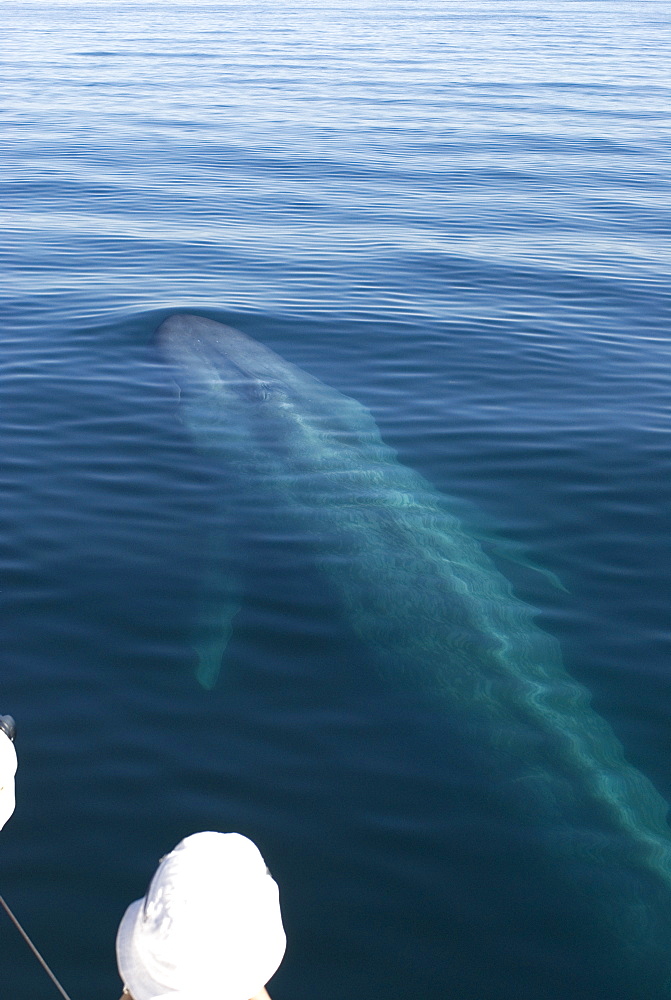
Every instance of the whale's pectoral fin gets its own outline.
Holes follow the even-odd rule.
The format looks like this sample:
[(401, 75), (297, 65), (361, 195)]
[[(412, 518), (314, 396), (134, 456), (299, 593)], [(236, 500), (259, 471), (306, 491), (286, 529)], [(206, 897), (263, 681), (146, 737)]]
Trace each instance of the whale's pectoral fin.
[(463, 524), (468, 526), (469, 533), (476, 539), (495, 562), (507, 562), (544, 577), (552, 587), (567, 594), (571, 594), (557, 573), (533, 560), (528, 556), (525, 548), (521, 542), (502, 536), (496, 528), (482, 512), (473, 510), (472, 506), (451, 496), (448, 508), (447, 503), (444, 509), (450, 514), (457, 517)]
[(488, 548), (495, 559), (503, 560), (544, 577), (552, 587), (567, 594), (571, 593), (554, 571), (535, 562), (524, 554), (520, 545), (509, 540), (504, 540), (480, 531), (474, 535), (480, 541), (484, 548)]
[(570, 594), (569, 590), (563, 583), (557, 573), (517, 553), (506, 551), (501, 547), (495, 547), (494, 552), (499, 556), (518, 566), (540, 575), (548, 581), (552, 587), (565, 593)]
[(195, 674), (198, 683), (206, 690), (212, 690), (215, 686), (220, 673), (225, 652), (233, 631), (233, 619), (240, 609), (241, 603), (231, 600), (217, 607), (217, 625), (211, 624), (207, 630), (210, 634), (199, 641), (196, 647), (197, 663)]
[(212, 532), (206, 538), (208, 556), (201, 578), (196, 604), (193, 639), (193, 644), (197, 659), (195, 675), (200, 686), (208, 691), (214, 688), (219, 677), (225, 653), (233, 632), (233, 621), (241, 606), (241, 589), (238, 576), (231, 564), (231, 557), (228, 538), (223, 534)]

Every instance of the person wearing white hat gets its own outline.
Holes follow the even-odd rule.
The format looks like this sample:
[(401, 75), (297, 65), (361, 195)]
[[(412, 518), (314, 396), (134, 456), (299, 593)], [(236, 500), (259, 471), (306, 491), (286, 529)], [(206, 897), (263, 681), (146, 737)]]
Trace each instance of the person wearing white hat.
[(279, 890), (254, 842), (238, 833), (200, 832), (187, 837), (161, 860), (145, 896), (129, 905), (118, 928), (116, 944), (118, 970), (124, 984), (123, 1000), (270, 1000), (264, 987), (282, 962), (286, 944), (279, 903)]
[(16, 728), (13, 718), (8, 715), (0, 716), (0, 830), (13, 813), (15, 808), (15, 776), (17, 768), (17, 757), (14, 742)]

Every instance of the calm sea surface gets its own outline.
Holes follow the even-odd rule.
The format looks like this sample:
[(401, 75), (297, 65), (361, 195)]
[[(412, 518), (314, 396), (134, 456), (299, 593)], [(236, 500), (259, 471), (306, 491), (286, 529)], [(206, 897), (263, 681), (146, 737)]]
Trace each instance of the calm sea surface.
[[(290, 947), (271, 988), (274, 1000), (410, 1000), (427, 996), (471, 1000), (661, 1000), (658, 968), (628, 967), (542, 865), (528, 866), (520, 846), (533, 825), (533, 801), (512, 816), (497, 814), (481, 757), (456, 718), (375, 669), (318, 570), (319, 537), (310, 538), (315, 568), (298, 574), (291, 548), (258, 537), (245, 556), (245, 596), (217, 687), (207, 693), (195, 681), (191, 629), (220, 511), (222, 473), (195, 451), (177, 414), (174, 384), (152, 345), (154, 328), (173, 311), (200, 312), (238, 327), (372, 411), (385, 442), (447, 497), (545, 630), (559, 639), (568, 671), (591, 691), (594, 709), (612, 725), (632, 762), (671, 800), (670, 656), (671, 524), (670, 164), (671, 18), (663, 0), (359, 0), (203, 3), (4, 0), (2, 5), (0, 245), (0, 709), (17, 717), (19, 761), (16, 814), (0, 835), (0, 889), (75, 1000), (118, 997), (114, 934), (125, 905), (141, 895), (159, 857), (189, 832), (236, 829), (256, 839), (280, 885)], [(0, 912), (1, 992), (19, 1000), (58, 995)]]

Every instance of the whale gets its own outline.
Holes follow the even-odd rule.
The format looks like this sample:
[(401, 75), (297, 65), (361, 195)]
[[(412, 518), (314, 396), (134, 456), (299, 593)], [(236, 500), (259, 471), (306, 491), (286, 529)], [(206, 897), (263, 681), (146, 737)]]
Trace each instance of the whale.
[[(639, 978), (641, 996), (671, 996), (671, 835), (667, 821), (668, 805), (653, 783), (629, 761), (611, 725), (592, 708), (589, 691), (565, 670), (558, 640), (536, 624), (537, 611), (521, 599), (443, 495), (385, 444), (371, 413), (362, 404), (320, 381), (244, 333), (206, 317), (180, 313), (167, 318), (155, 333), (158, 348), (179, 388), (179, 410), (196, 446), (219, 465), (229, 481), (243, 482), (249, 494), (267, 497), (314, 541), (314, 562), (327, 579), (346, 622), (373, 656), (383, 677), (418, 692), (470, 728), (502, 775), (496, 791), (502, 803), (543, 831), (549, 854), (566, 873), (566, 879), (609, 926)], [(222, 641), (214, 645), (219, 659), (231, 630), (230, 601), (222, 611)], [(201, 670), (212, 682), (218, 668), (210, 651)]]

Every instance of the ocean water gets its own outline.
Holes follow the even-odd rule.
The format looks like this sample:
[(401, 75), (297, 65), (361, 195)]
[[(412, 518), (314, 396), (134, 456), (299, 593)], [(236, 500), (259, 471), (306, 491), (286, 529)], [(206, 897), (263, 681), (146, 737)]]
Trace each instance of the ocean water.
[[(221, 513), (222, 476), (194, 447), (178, 415), (175, 386), (152, 342), (155, 329), (171, 312), (191, 311), (230, 323), (371, 410), (386, 443), (447, 497), (545, 631), (559, 639), (567, 670), (591, 692), (593, 708), (612, 725), (630, 761), (671, 801), (670, 673), (671, 497), (670, 192), (671, 18), (663, 0), (331, 0), (227, 2), (4, 1), (0, 77), (1, 340), (0, 345), (0, 709), (17, 717), (17, 812), (0, 835), (0, 889), (74, 1000), (119, 996), (113, 939), (125, 905), (142, 894), (159, 858), (186, 834), (203, 829), (239, 830), (257, 841), (280, 885), (289, 946), (270, 990), (274, 1000), (409, 1000), (429, 995), (471, 1000), (657, 1000), (665, 995), (662, 967), (635, 961), (604, 929), (592, 925), (540, 849), (524, 851), (534, 832), (534, 799), (509, 815), (493, 808), (490, 763), (462, 719), (377, 671), (318, 571), (319, 537), (278, 544), (260, 528), (245, 554), (245, 596), (216, 688), (205, 692), (194, 679), (192, 628)], [(58, 995), (4, 915), (0, 914), (1, 991), (16, 1000)], [(294, 559), (295, 543), (316, 559)]]

